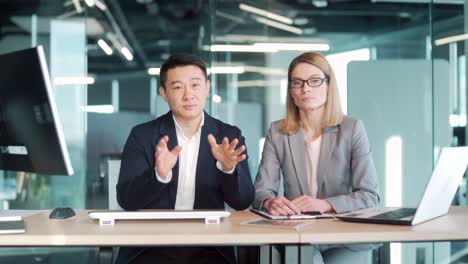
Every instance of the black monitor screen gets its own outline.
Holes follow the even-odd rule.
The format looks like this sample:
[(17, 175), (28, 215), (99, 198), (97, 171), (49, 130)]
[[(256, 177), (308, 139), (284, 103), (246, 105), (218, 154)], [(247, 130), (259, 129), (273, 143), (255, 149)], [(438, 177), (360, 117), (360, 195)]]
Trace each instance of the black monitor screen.
[(24, 171), (42, 174), (71, 175), (73, 171), (64, 139), (53, 95), (43, 48), (39, 45), (38, 47), (0, 55), (0, 170)]

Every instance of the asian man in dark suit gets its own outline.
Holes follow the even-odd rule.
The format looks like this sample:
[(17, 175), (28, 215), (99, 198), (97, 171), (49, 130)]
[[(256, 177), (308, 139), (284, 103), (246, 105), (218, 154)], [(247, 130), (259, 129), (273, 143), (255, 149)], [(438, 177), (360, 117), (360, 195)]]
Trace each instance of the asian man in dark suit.
[[(153, 209), (179, 209), (183, 210), (200, 209), (224, 209), (224, 203), (237, 210), (247, 209), (253, 201), (255, 192), (248, 167), (245, 143), (241, 132), (237, 127), (226, 124), (210, 116), (203, 110), (209, 95), (210, 85), (205, 64), (197, 57), (187, 54), (178, 54), (170, 57), (162, 66), (160, 72), (160, 94), (170, 107), (170, 111), (154, 120), (137, 126), (133, 128), (124, 147), (120, 172), (117, 188), (117, 198), (120, 206), (126, 210)], [(155, 247), (153, 248), (120, 248), (117, 263), (235, 263), (233, 247)]]

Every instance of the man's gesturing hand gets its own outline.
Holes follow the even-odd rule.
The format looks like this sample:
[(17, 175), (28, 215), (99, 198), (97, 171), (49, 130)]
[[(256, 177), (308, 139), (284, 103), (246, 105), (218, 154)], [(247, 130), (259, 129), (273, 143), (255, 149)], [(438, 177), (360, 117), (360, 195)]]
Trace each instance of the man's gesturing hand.
[(157, 173), (160, 178), (164, 180), (166, 179), (169, 173), (175, 165), (177, 161), (179, 153), (181, 152), (182, 148), (180, 145), (175, 146), (170, 152), (167, 146), (167, 142), (169, 141), (169, 137), (167, 136), (162, 137), (159, 142), (156, 146), (156, 150), (154, 155)]
[(246, 155), (242, 154), (245, 150), (245, 146), (243, 145), (236, 149), (235, 149), (238, 143), (238, 139), (233, 139), (230, 143), (226, 137), (223, 139), (221, 144), (217, 144), (216, 140), (213, 135), (209, 134), (208, 137), (208, 141), (211, 147), (212, 154), (217, 161), (221, 163), (224, 171), (226, 172), (230, 171), (235, 168), (236, 164), (246, 159)]

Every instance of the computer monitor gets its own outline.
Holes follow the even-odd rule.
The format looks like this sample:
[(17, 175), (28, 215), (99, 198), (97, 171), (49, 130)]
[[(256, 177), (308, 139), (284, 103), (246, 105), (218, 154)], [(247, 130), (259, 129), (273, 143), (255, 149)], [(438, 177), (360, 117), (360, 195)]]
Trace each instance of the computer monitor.
[(42, 46), (27, 49), (0, 55), (0, 170), (34, 172), (40, 174), (65, 175), (72, 175), (73, 171), (64, 138), (51, 86), (44, 50)]

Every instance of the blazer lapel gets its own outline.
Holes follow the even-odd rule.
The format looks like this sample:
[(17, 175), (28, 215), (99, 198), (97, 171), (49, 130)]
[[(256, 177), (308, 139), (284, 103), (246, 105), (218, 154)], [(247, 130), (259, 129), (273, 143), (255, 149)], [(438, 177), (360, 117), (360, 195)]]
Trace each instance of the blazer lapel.
[(336, 143), (338, 129), (337, 125), (332, 127), (327, 127), (322, 129), (322, 138), (318, 166), (317, 182), (318, 186), (318, 195), (319, 199), (320, 190), (322, 190), (321, 186), (326, 180), (328, 169), (329, 167), (335, 165), (331, 163), (331, 156)]
[(214, 179), (210, 179), (211, 168), (210, 163), (214, 161), (214, 158), (211, 153), (211, 148), (207, 138), (210, 133), (216, 138), (218, 143), (220, 143), (217, 137), (217, 128), (215, 124), (210, 116), (204, 112), (204, 124), (201, 131), (199, 148), (197, 164), (196, 168), (195, 181), (195, 190), (194, 205), (194, 209), (203, 208), (204, 204), (200, 204), (201, 199), (199, 198), (207, 194), (203, 194), (203, 188), (204, 182), (209, 181)]
[[(174, 120), (173, 119), (171, 110), (164, 117), (164, 119), (161, 123), (160, 128), (160, 132), (159, 130), (160, 136), (158, 142), (155, 143), (158, 144), (160, 139), (161, 138), (166, 135), (170, 138), (167, 144), (169, 150), (172, 150), (178, 143)], [(171, 183), (172, 183), (169, 187), (170, 198), (170, 202), (173, 208), (175, 208), (175, 204), (177, 192), (178, 182), (179, 162), (178, 159), (172, 171), (172, 178)]]
[(302, 195), (311, 195), (309, 186), (308, 181), (306, 165), (306, 155), (305, 140), (303, 132), (300, 128), (299, 131), (293, 134), (288, 136), (289, 150), (291, 154), (296, 174), (297, 180), (299, 184), (299, 189)]

